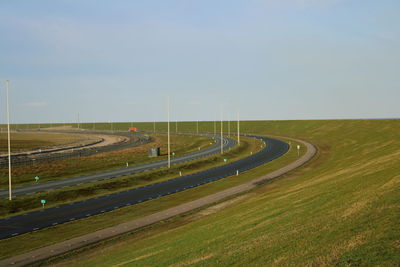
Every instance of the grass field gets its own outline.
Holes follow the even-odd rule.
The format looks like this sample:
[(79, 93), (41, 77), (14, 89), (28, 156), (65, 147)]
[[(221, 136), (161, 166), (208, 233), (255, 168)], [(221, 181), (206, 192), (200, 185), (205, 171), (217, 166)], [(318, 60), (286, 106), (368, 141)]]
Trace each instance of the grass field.
[[(42, 133), (14, 132), (10, 132), (11, 146), (11, 151), (14, 152), (22, 151), (33, 150), (41, 148), (54, 146), (74, 143), (86, 140), (85, 136), (79, 135), (66, 134), (56, 133), (48, 133), (40, 132)], [(0, 135), (0, 152), (8, 152), (8, 146), (7, 142), (8, 138), (6, 133), (2, 132)]]
[[(34, 177), (38, 175), (41, 179), (40, 182), (75, 176), (88, 173), (99, 172), (105, 170), (125, 167), (127, 162), (130, 166), (158, 160), (166, 158), (167, 144), (166, 135), (154, 134), (154, 142), (141, 146), (129, 148), (121, 150), (96, 154), (90, 156), (38, 163), (30, 165), (14, 165), (12, 169), (13, 181), (13, 185), (20, 185), (35, 182)], [(176, 135), (171, 135), (171, 149), (177, 156), (210, 146), (211, 138), (198, 136)], [(8, 167), (0, 167), (0, 187), (4, 187), (8, 186)], [(156, 158), (149, 158), (147, 155), (147, 149), (154, 146), (160, 146), (163, 156)]]
[[(220, 209), (179, 217), (98, 245), (91, 250), (85, 250), (58, 261), (59, 266), (204, 266), (212, 265), (292, 266), (399, 266), (400, 256), (400, 120), (348, 120), (344, 121), (320, 121), (242, 122), (242, 129), (246, 132), (292, 136), (310, 141), (319, 147), (319, 157), (306, 166), (275, 181), (262, 186), (227, 206)], [(266, 173), (271, 166), (278, 167), (286, 158), (280, 158), (276, 162), (255, 169), (246, 173), (247, 179)]]

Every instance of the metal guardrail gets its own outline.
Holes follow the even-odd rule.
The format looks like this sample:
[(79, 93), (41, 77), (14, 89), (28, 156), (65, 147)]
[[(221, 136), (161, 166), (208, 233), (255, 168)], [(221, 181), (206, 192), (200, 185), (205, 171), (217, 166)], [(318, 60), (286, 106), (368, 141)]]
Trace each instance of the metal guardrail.
[[(92, 155), (98, 153), (108, 152), (122, 149), (132, 147), (139, 146), (150, 142), (151, 138), (150, 136), (138, 133), (126, 132), (112, 132), (84, 131), (61, 131), (64, 133), (79, 133), (96, 134), (115, 135), (129, 137), (128, 141), (123, 141), (105, 146), (91, 147), (87, 145), (82, 145), (67, 149), (72, 151), (67, 151), (60, 153), (54, 153), (56, 151), (60, 151), (63, 149), (52, 150), (53, 154), (47, 151), (41, 152), (36, 152), (28, 154), (20, 154), (11, 156), (11, 164), (16, 165), (31, 165), (36, 163), (48, 161), (59, 160), (76, 157), (80, 157)], [(0, 167), (8, 166), (8, 157), (0, 157)], [(60, 131), (49, 131), (49, 130), (45, 132), (62, 132)], [(100, 141), (96, 142), (99, 143)]]

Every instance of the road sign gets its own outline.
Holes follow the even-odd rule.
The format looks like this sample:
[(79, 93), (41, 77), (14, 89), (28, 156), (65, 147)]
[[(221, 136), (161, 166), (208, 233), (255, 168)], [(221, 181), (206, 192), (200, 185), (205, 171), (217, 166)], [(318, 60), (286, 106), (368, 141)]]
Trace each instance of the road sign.
[(42, 199), (41, 202), (41, 204), (45, 204), (46, 202), (46, 200)]
[(172, 152), (173, 157), (175, 154), (175, 152)]
[(299, 150), (300, 149), (300, 145), (297, 145), (297, 149)]
[(227, 162), (227, 160), (228, 159), (224, 158), (224, 162)]
[(39, 176), (37, 176), (34, 178), (36, 181), (36, 182), (40, 179)]

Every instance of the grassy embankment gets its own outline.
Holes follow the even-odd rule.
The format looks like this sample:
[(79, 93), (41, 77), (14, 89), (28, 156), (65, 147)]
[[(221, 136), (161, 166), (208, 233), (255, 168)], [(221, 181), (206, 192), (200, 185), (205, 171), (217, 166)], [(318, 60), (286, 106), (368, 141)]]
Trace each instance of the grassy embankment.
[[(314, 266), (398, 266), (400, 257), (400, 120), (350, 120), (346, 121), (319, 121), (243, 122), (242, 126), (247, 132), (264, 133), (291, 136), (306, 139), (317, 145), (319, 149), (319, 157), (308, 165), (276, 181), (262, 186), (253, 191), (245, 197), (216, 213), (212, 211), (176, 218), (99, 245), (95, 248), (66, 259), (58, 265), (65, 266), (162, 266), (211, 265)], [(284, 159), (279, 159), (273, 163), (248, 172), (244, 176), (256, 177)]]
[[(80, 135), (67, 134), (51, 133), (38, 133), (16, 132), (10, 132), (11, 146), (11, 151), (14, 152), (24, 151), (31, 150), (35, 150), (40, 148), (71, 144), (78, 143), (83, 141), (87, 141), (87, 137)], [(8, 141), (7, 133), (3, 132), (0, 135), (0, 152), (4, 153), (8, 151), (8, 146), (7, 139)]]
[[(141, 164), (166, 158), (167, 144), (167, 137), (164, 135), (155, 134), (151, 143), (141, 146), (124, 149), (110, 152), (106, 152), (84, 157), (78, 157), (61, 160), (52, 161), (37, 163), (30, 165), (14, 165), (12, 169), (13, 185), (20, 185), (24, 184), (35, 183), (34, 177), (38, 175), (41, 179), (38, 183), (52, 180), (56, 180), (62, 178), (75, 176), (84, 174), (125, 167), (127, 162), (131, 166)], [(183, 135), (171, 135), (171, 149), (176, 155), (180, 155), (188, 153), (210, 146), (211, 139), (206, 137)], [(8, 187), (8, 167), (0, 167), (0, 187)], [(160, 146), (163, 156), (156, 158), (148, 158), (147, 153), (149, 147)]]
[[(245, 173), (236, 176), (227, 178), (201, 186), (163, 197), (131, 206), (118, 209), (111, 212), (56, 226), (0, 241), (0, 246), (5, 247), (0, 253), (0, 258), (4, 258), (40, 247), (59, 242), (64, 240), (111, 226), (160, 211), (222, 190), (245, 182), (253, 178)], [(229, 162), (239, 157), (250, 154), (250, 152), (260, 147), (260, 143), (251, 139), (243, 138), (240, 149), (234, 149), (222, 157), (218, 156), (212, 159), (209, 165), (203, 167), (207, 168), (219, 164), (223, 164), (223, 158), (227, 157)], [(268, 164), (267, 170), (271, 171), (279, 166), (283, 166), (297, 158), (297, 152), (292, 150), (281, 158), (275, 161), (274, 164)], [(176, 171), (173, 177), (178, 176)], [(258, 174), (263, 174), (263, 171)]]

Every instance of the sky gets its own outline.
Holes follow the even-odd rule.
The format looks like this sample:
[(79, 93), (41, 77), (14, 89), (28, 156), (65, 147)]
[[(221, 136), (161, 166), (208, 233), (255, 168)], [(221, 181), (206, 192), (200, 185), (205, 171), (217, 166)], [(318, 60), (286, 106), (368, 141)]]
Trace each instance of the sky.
[[(166, 121), (167, 99), (170, 99), (171, 121), (219, 120), (222, 112), (223, 119), (235, 120), (238, 111), (242, 120), (344, 119), (359, 118), (400, 118), (400, 0), (176, 0), (116, 1), (94, 0), (22, 0), (0, 2), (0, 80), (10, 80), (11, 123), (77, 122), (78, 112), (81, 121), (91, 122), (118, 121)], [(5, 84), (0, 84), (0, 122), (5, 122), (6, 104)]]

